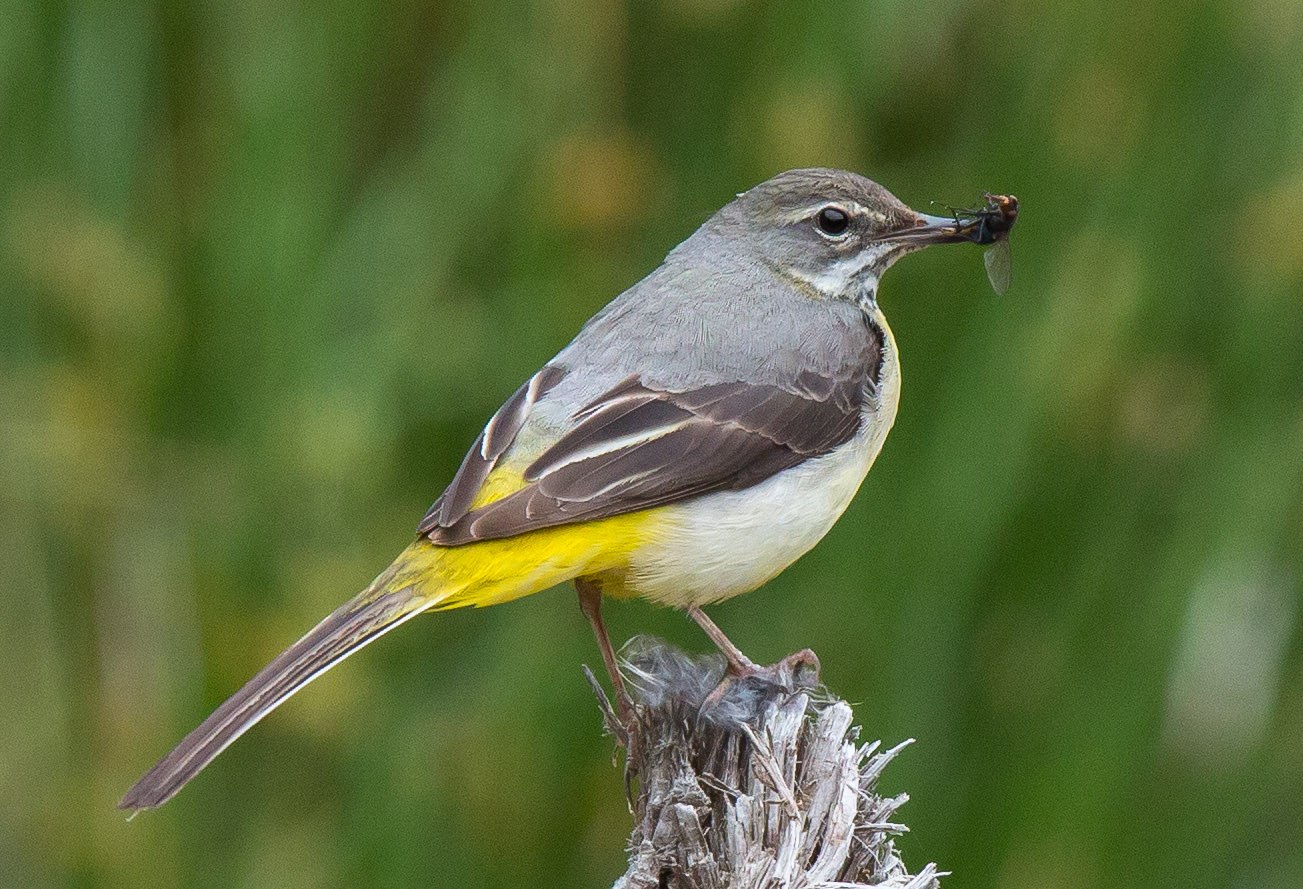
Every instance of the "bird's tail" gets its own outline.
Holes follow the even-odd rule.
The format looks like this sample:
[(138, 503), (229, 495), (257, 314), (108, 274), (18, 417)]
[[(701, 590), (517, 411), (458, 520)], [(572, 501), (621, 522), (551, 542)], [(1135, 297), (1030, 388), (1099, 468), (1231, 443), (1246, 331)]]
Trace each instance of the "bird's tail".
[(119, 809), (134, 810), (156, 808), (170, 799), (222, 751), (256, 723), (323, 672), (408, 619), (440, 602), (422, 591), (424, 579), (412, 560), (403, 558), (413, 552), (411, 548), (361, 593), (332, 613), (260, 671), (187, 736), (129, 789), (118, 804)]
[(129, 810), (155, 808), (166, 802), (244, 732), (320, 674), (391, 629), (423, 611), (498, 604), (543, 590), (567, 579), (622, 567), (628, 553), (642, 543), (651, 512), (641, 511), (590, 522), (546, 528), (512, 538), (486, 540), (467, 546), (440, 547), (418, 537), (365, 591), (335, 611), (253, 677), (129, 789), (118, 805)]

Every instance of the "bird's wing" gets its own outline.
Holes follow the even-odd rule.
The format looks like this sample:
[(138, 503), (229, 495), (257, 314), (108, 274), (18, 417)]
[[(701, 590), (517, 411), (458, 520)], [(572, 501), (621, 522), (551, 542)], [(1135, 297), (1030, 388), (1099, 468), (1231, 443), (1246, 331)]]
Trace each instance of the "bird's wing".
[(427, 534), (436, 529), (450, 527), (468, 514), (485, 481), (499, 460), (515, 440), (537, 401), (549, 392), (565, 375), (564, 369), (549, 364), (520, 386), (492, 417), (472, 445), (449, 486), (432, 505), (418, 527), (418, 534)]
[(865, 354), (834, 376), (803, 370), (786, 386), (725, 382), (682, 391), (669, 391), (632, 376), (572, 414), (570, 427), (523, 470), (523, 487), (484, 505), (475, 505), (481, 486), (525, 420), (529, 408), (556, 379), (536, 377), (520, 389), (492, 419), (464, 461), (457, 476), (418, 528), (436, 544), (455, 545), (513, 536), (546, 527), (613, 516), (677, 501), (713, 491), (745, 488), (812, 457), (828, 453), (854, 436), (861, 421), (864, 401), (876, 386), (882, 347), (881, 339), (872, 339)]

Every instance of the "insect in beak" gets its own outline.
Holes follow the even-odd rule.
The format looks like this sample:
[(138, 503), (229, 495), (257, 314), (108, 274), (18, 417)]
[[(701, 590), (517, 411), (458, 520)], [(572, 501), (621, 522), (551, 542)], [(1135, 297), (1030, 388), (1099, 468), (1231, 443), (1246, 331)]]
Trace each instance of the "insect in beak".
[(1015, 196), (985, 193), (983, 206), (976, 208), (946, 207), (950, 216), (934, 216), (920, 213), (914, 226), (889, 233), (882, 239), (926, 244), (971, 242), (988, 246), (984, 259), (989, 281), (997, 294), (1004, 294), (1009, 286), (1011, 275), (1011, 256), (1008, 240), (1009, 233), (1017, 219), (1019, 204)]
[(1009, 233), (1017, 219), (1019, 203), (1015, 196), (984, 193), (985, 205), (979, 209), (950, 208), (956, 227), (967, 224), (970, 238), (974, 243), (989, 245), (984, 254), (984, 263), (990, 284), (998, 296), (1006, 293), (1010, 285), (1012, 270), (1012, 260), (1009, 242)]

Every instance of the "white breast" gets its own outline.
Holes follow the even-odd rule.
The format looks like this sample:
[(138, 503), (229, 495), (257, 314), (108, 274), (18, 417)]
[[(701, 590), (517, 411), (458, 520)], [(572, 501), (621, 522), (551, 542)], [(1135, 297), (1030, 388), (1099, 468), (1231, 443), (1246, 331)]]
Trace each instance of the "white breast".
[(880, 314), (878, 320), (886, 333), (882, 376), (877, 403), (867, 407), (856, 437), (829, 454), (808, 460), (747, 489), (714, 493), (659, 511), (664, 523), (656, 529), (654, 539), (634, 554), (625, 577), (626, 587), (647, 598), (676, 607), (710, 604), (753, 590), (774, 577), (810, 549), (827, 533), (849, 504), (879, 452), (896, 415), (900, 379), (894, 339)]

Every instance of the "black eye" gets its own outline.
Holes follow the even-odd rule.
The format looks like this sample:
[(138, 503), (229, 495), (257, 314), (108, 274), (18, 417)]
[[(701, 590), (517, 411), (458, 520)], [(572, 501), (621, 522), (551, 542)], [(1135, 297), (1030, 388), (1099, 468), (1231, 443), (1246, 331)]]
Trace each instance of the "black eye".
[(850, 222), (848, 214), (843, 210), (834, 206), (828, 206), (820, 210), (816, 218), (816, 225), (822, 233), (831, 236), (839, 236), (846, 232)]

